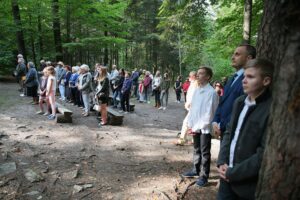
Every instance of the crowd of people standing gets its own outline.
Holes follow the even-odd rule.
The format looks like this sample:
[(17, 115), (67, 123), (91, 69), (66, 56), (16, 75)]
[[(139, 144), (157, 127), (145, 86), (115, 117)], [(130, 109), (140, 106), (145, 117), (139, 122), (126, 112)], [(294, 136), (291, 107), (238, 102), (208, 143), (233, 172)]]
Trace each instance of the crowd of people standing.
[[(238, 45), (232, 56), (232, 66), (237, 70), (231, 78), (222, 85), (221, 81), (211, 82), (213, 75), (213, 69), (201, 65), (198, 70), (190, 72), (188, 78), (182, 83), (182, 76), (178, 76), (173, 86), (176, 96), (176, 102), (180, 104), (183, 92), (185, 102), (184, 107), (187, 113), (183, 121), (179, 139), (176, 144), (182, 145), (186, 143), (188, 136), (192, 137), (192, 143), (194, 148), (192, 169), (181, 175), (187, 178), (198, 178), (195, 184), (200, 187), (206, 186), (209, 178), (211, 161), (211, 140), (213, 134), (220, 138), (221, 146), (217, 164), (220, 182), (217, 200), (242, 199), (254, 199), (255, 190), (258, 178), (265, 142), (265, 130), (267, 125), (271, 100), (271, 89), (274, 67), (270, 61), (256, 57), (256, 50), (252, 45)], [(169, 93), (172, 86), (170, 77), (167, 72), (162, 75), (160, 71), (156, 71), (154, 76), (148, 71), (135, 69), (132, 73), (123, 69), (118, 70), (116, 65), (112, 66), (111, 74), (106, 67), (97, 63), (94, 71), (90, 70), (89, 66), (85, 64), (70, 67), (62, 62), (54, 63), (41, 61), (41, 71), (37, 72), (33, 63), (29, 61), (26, 66), (22, 55), (18, 55), (18, 64), (16, 70), (16, 76), (20, 84), (20, 92), (24, 92), (33, 98), (33, 104), (39, 104), (41, 110), (36, 113), (47, 115), (50, 121), (56, 118), (55, 96), (58, 88), (60, 100), (71, 103), (82, 108), (84, 117), (89, 116), (91, 105), (95, 105), (93, 108), (101, 113), (101, 125), (107, 125), (107, 107), (111, 98), (114, 109), (119, 109), (121, 113), (130, 113), (130, 98), (135, 98), (141, 103), (150, 103), (150, 96), (154, 96), (155, 103), (154, 107), (160, 110), (166, 110), (168, 106)], [(43, 106), (44, 101), (46, 105), (46, 112)]]

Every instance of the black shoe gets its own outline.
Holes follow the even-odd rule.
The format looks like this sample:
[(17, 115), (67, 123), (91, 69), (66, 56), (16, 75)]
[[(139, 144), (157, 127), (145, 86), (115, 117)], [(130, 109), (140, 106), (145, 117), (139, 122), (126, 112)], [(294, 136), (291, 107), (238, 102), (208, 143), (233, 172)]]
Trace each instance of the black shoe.
[(201, 179), (200, 177), (196, 183), (196, 186), (201, 187), (202, 187), (206, 186), (208, 182), (207, 178), (202, 177)]
[(188, 178), (197, 178), (200, 176), (198, 174), (192, 171), (184, 173), (183, 172), (182, 176)]

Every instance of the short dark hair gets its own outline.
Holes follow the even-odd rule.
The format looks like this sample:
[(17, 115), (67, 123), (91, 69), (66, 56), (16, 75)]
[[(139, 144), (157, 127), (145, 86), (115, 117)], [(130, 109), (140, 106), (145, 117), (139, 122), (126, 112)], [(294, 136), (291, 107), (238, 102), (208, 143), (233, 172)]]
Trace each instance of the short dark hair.
[(202, 66), (198, 69), (201, 70), (199, 69), (204, 69), (206, 73), (207, 76), (209, 76), (209, 79), (210, 81), (213, 76), (213, 72), (211, 68), (204, 66)]
[(248, 61), (244, 68), (244, 69), (253, 68), (260, 69), (262, 77), (271, 77), (269, 78), (273, 79), (274, 68), (274, 64), (270, 61), (266, 59), (262, 58), (258, 58), (256, 59), (252, 59)]
[(252, 56), (252, 59), (255, 59), (256, 57), (256, 48), (254, 46), (247, 44), (241, 44), (237, 47), (245, 47), (248, 54), (248, 55)]

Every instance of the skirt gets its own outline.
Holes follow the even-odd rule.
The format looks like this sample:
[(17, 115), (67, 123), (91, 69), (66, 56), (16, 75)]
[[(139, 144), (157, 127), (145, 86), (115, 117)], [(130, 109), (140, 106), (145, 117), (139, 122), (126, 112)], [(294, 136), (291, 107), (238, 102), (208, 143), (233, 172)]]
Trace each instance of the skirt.
[(35, 86), (31, 87), (27, 87), (27, 96), (34, 97), (38, 97), (37, 91), (38, 87), (39, 86)]

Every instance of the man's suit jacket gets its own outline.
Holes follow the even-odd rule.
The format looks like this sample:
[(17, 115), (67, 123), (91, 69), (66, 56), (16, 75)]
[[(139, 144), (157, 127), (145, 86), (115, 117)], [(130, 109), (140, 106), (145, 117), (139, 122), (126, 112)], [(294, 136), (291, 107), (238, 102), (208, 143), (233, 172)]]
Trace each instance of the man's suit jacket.
[[(234, 152), (233, 167), (227, 169), (226, 176), (228, 179), (232, 190), (240, 197), (247, 199), (254, 199), (255, 191), (264, 150), (265, 144), (265, 134), (269, 116), (269, 111), (272, 100), (270, 91), (266, 91), (256, 99), (256, 105), (249, 107), (242, 124)], [(229, 165), (230, 147), (232, 140), (234, 136), (240, 114), (244, 107), (244, 101), (247, 95), (243, 95), (235, 101), (230, 122), (224, 134), (217, 162), (218, 166), (225, 164)]]
[(228, 80), (228, 81), (224, 88), (224, 94), (221, 98), (217, 109), (214, 117), (213, 122), (221, 123), (220, 124), (220, 129), (223, 134), (226, 129), (226, 127), (230, 120), (233, 104), (236, 99), (240, 96), (244, 94), (242, 85), (242, 81), (244, 77), (245, 76), (241, 75), (237, 79), (231, 87), (232, 79), (232, 78)]

